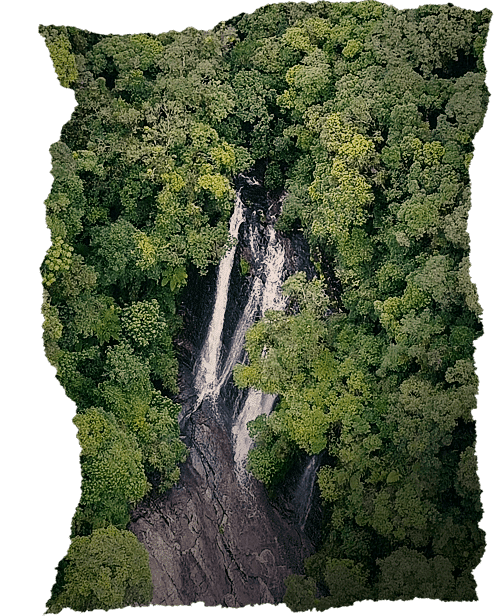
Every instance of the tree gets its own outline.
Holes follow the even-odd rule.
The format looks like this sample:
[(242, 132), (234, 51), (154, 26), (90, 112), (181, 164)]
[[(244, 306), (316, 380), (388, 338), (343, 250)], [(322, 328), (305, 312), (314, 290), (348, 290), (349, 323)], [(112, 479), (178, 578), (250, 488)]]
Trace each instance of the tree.
[(306, 611), (311, 610), (315, 607), (316, 599), (316, 584), (313, 579), (298, 575), (292, 575), (285, 579), (285, 585), (287, 586), (287, 590), (284, 596), (284, 603), (293, 611)]
[(71, 44), (67, 34), (66, 28), (45, 28), (40, 25), (40, 33), (47, 37), (47, 46), (58, 78), (61, 85), (66, 88), (70, 87), (78, 78), (78, 73), (75, 56), (72, 52)]
[(136, 352), (149, 362), (150, 374), (162, 381), (163, 385), (173, 392), (177, 391), (177, 361), (174, 355), (172, 340), (173, 329), (167, 322), (156, 299), (150, 301), (134, 302), (122, 311), (122, 323), (124, 335), (130, 342)]
[(453, 567), (448, 560), (440, 556), (430, 559), (415, 551), (402, 546), (385, 559), (379, 561), (380, 573), (377, 589), (378, 599), (406, 600), (416, 598), (425, 598), (447, 600), (452, 600), (455, 596), (455, 583), (453, 573)]
[(326, 585), (329, 590), (329, 594), (319, 601), (320, 605), (326, 607), (339, 607), (352, 604), (356, 601), (370, 598), (367, 576), (362, 566), (347, 559), (329, 559), (326, 564), (324, 575)]
[(96, 528), (110, 524), (124, 529), (129, 520), (129, 504), (138, 502), (151, 488), (145, 476), (141, 451), (135, 438), (120, 429), (114, 417), (98, 408), (89, 408), (86, 412), (77, 414), (73, 421), (78, 428), (78, 437), (81, 447), (81, 467), (83, 480), (80, 504), (73, 523), (76, 535), (85, 528), (89, 519), (91, 528)]
[(59, 319), (59, 313), (56, 307), (51, 305), (49, 297), (45, 291), (44, 293), (44, 299), (42, 307), (42, 313), (44, 318), (43, 325), (43, 338), (45, 353), (51, 364), (55, 366), (57, 365), (57, 360), (61, 352), (58, 343), (63, 331), (63, 327)]
[(72, 540), (68, 553), (59, 569), (62, 579), (57, 581), (56, 590), (47, 604), (48, 613), (59, 613), (65, 606), (77, 611), (120, 608), (130, 605), (146, 605), (150, 603), (152, 595), (152, 583), (147, 552), (132, 533), (111, 526), (97, 529), (88, 537), (76, 537)]

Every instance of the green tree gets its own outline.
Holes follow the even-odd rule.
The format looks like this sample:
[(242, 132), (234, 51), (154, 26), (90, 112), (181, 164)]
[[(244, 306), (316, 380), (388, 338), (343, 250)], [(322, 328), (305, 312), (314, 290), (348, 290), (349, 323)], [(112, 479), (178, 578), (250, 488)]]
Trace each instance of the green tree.
[(285, 585), (287, 586), (287, 590), (284, 596), (284, 603), (293, 611), (306, 611), (311, 610), (315, 607), (316, 599), (316, 582), (311, 578), (298, 575), (292, 575), (285, 579)]
[(77, 611), (84, 611), (98, 609), (116, 609), (131, 605), (146, 605), (150, 603), (152, 595), (152, 583), (146, 550), (139, 543), (133, 533), (110, 526), (106, 528), (97, 529), (88, 537), (75, 537), (72, 541), (67, 555), (59, 568), (59, 574), (63, 579), (58, 581), (58, 587), (47, 604), (48, 613), (58, 613), (67, 607)]
[(351, 604), (359, 600), (364, 600), (370, 597), (367, 576), (361, 565), (347, 559), (329, 559), (326, 564), (325, 568), (324, 577), (326, 585), (329, 590), (329, 595), (319, 601), (321, 607), (339, 607)]
[(59, 35), (47, 44), (54, 67), (61, 85), (66, 88), (70, 87), (74, 81), (78, 79), (78, 72), (75, 58), (72, 52), (72, 48), (69, 39), (62, 30)]
[(445, 558), (438, 556), (432, 559), (428, 559), (417, 551), (402, 547), (383, 560), (379, 561), (380, 573), (377, 589), (378, 599), (406, 600), (416, 598), (425, 598), (447, 600), (454, 598), (455, 583), (452, 564)]
[(124, 529), (129, 520), (129, 504), (138, 502), (151, 488), (145, 476), (141, 451), (135, 438), (120, 429), (114, 417), (100, 409), (92, 408), (75, 416), (74, 422), (78, 428), (78, 437), (81, 447), (82, 492), (79, 508), (74, 520), (74, 534), (80, 534), (83, 529), (82, 522), (90, 520), (93, 529), (110, 524)]

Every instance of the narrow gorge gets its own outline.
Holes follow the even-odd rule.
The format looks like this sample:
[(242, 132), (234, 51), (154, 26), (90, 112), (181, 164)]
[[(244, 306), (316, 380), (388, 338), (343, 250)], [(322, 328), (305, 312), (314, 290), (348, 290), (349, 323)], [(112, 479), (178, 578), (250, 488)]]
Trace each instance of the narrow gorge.
[[(148, 498), (133, 512), (131, 529), (149, 552), (154, 589), (153, 603), (168, 605), (190, 604), (201, 600), (206, 604), (234, 607), (260, 603), (279, 603), (285, 592), (284, 578), (293, 573), (302, 573), (303, 560), (314, 550), (310, 533), (305, 530), (313, 501), (318, 501), (315, 486), (316, 456), (297, 462), (284, 490), (271, 501), (262, 485), (246, 470), (247, 454), (252, 444), (246, 425), (261, 413), (269, 414), (276, 403), (276, 396), (253, 390), (241, 391), (233, 384), (232, 371), (236, 364), (245, 361), (244, 337), (248, 327), (270, 310), (283, 310), (286, 302), (280, 287), (288, 276), (301, 269), (312, 272), (308, 250), (302, 237), (288, 238), (274, 229), (283, 197), (269, 201), (266, 192), (255, 178), (240, 176), (237, 181), (236, 205), (230, 221), (231, 246), (216, 269), (208, 276), (191, 281), (184, 295), (183, 307), (186, 326), (181, 340), (180, 387), (179, 399), (183, 409), (179, 419), (182, 437), (189, 450), (188, 460), (182, 466), (179, 484), (164, 495)], [(249, 264), (249, 273), (240, 272), (240, 257)]]

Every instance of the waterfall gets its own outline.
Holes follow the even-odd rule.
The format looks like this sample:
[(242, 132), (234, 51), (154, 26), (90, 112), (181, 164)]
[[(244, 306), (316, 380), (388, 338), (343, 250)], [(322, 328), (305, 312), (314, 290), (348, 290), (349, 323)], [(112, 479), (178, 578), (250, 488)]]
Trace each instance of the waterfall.
[(265, 262), (265, 267), (266, 279), (262, 301), (262, 313), (264, 314), (266, 310), (283, 310), (286, 305), (286, 300), (281, 292), (281, 287), (285, 261), (285, 253), (282, 247), (277, 240), (275, 229), (270, 225), (268, 228), (268, 247)]
[[(259, 307), (262, 317), (267, 310), (284, 310), (286, 302), (281, 289), (283, 279), (285, 260), (285, 253), (282, 245), (277, 240), (275, 229), (271, 223), (268, 227), (268, 245), (262, 263), (262, 267), (265, 281), (261, 288), (259, 300)], [(252, 440), (249, 435), (247, 424), (261, 414), (269, 414), (273, 408), (277, 396), (260, 392), (254, 389), (250, 389), (232, 428), (234, 448), (234, 458), (236, 470), (240, 477), (244, 477), (247, 454), (252, 444)]]
[[(264, 228), (256, 220), (247, 225), (245, 241), (250, 248), (253, 259), (253, 275), (248, 299), (242, 314), (237, 323), (233, 334), (227, 343), (228, 351), (221, 362), (222, 336), (226, 314), (229, 286), (236, 250), (235, 243), (226, 253), (219, 264), (217, 276), (214, 307), (206, 338), (196, 363), (194, 384), (198, 397), (195, 407), (196, 410), (205, 398), (218, 399), (220, 392), (232, 373), (234, 366), (243, 359), (245, 336), (247, 330), (259, 316), (263, 316), (267, 310), (284, 310), (286, 302), (281, 290), (284, 275), (285, 253), (283, 246), (278, 237), (271, 220)], [(241, 401), (240, 408), (233, 408), (232, 427), (231, 433), (236, 471), (244, 478), (247, 454), (252, 444), (246, 425), (260, 414), (270, 414), (277, 396), (250, 389)], [(238, 193), (234, 211), (230, 221), (230, 236), (232, 241), (237, 241), (240, 227), (245, 218), (245, 208)]]
[(262, 414), (269, 415), (273, 408), (277, 396), (272, 394), (267, 394), (254, 389), (250, 389), (240, 412), (232, 429), (232, 433), (234, 438), (234, 460), (237, 473), (241, 480), (245, 478), (247, 456), (253, 442), (249, 434), (247, 424)]
[(293, 496), (293, 500), (296, 518), (300, 526), (304, 529), (310, 511), (317, 473), (316, 472), (320, 464), (321, 459), (321, 455), (313, 455), (310, 458), (300, 478)]
[(235, 241), (238, 237), (239, 228), (244, 219), (244, 207), (239, 195), (237, 195), (234, 211), (230, 220), (229, 229), (230, 238), (233, 244), (227, 251), (220, 263), (218, 270), (214, 308), (205, 341), (195, 369), (195, 388), (201, 399), (206, 395), (215, 393), (217, 382), (218, 366), (221, 347), (222, 335), (230, 280), (236, 249)]
[[(283, 310), (286, 304), (281, 292), (282, 281), (295, 270), (309, 267), (309, 252), (304, 248), (295, 250), (294, 238), (284, 238), (275, 231), (266, 192), (254, 178), (237, 176), (237, 197), (229, 228), (231, 245), (218, 265), (210, 304), (202, 305), (205, 293), (210, 292), (212, 281), (211, 277), (192, 279), (184, 300), (186, 309), (184, 349), (192, 349), (201, 344), (195, 352), (196, 361), (192, 369), (188, 355), (181, 367), (181, 386), (178, 400), (182, 405), (179, 421), (182, 435), (191, 453), (182, 466), (178, 485), (158, 497), (152, 508), (144, 504), (132, 517), (130, 527), (149, 552), (154, 586), (154, 604), (187, 605), (201, 600), (206, 605), (240, 606), (280, 602), (286, 590), (284, 578), (303, 569), (303, 560), (310, 555), (312, 547), (309, 538), (293, 517), (297, 505), (287, 498), (289, 517), (271, 505), (263, 486), (246, 471), (247, 454), (252, 445), (246, 425), (261, 414), (271, 414), (276, 397), (256, 390), (240, 390), (235, 387), (232, 376), (233, 366), (246, 360), (245, 337), (248, 328), (269, 310)], [(243, 278), (236, 267), (241, 254), (249, 261), (250, 273)], [(300, 498), (306, 503), (310, 497), (304, 490)], [(259, 208), (267, 220), (260, 223)], [(306, 507), (301, 514), (304, 523), (307, 516)], [(303, 482), (311, 490), (308, 476)]]
[(254, 278), (248, 300), (242, 315), (238, 322), (232, 338), (229, 352), (224, 361), (222, 373), (217, 386), (222, 387), (231, 374), (234, 367), (242, 358), (246, 330), (254, 323), (256, 314), (264, 315), (267, 310), (283, 310), (287, 302), (281, 293), (281, 285), (284, 272), (285, 255), (282, 246), (278, 244), (275, 231), (272, 225), (268, 227), (268, 245), (265, 251), (260, 251), (256, 246), (254, 239), (258, 233), (256, 227), (249, 226), (248, 235), (252, 252), (261, 259), (261, 268)]

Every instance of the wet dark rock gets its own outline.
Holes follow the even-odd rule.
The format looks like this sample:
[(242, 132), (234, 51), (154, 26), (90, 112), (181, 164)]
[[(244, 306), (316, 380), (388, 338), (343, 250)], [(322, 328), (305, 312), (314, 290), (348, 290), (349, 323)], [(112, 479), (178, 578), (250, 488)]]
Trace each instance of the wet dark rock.
[[(213, 270), (206, 276), (191, 275), (182, 298), (183, 332), (177, 341), (180, 369), (178, 402), (183, 406), (179, 419), (182, 437), (190, 452), (187, 460), (182, 466), (178, 485), (163, 495), (154, 494), (132, 512), (130, 528), (148, 550), (154, 586), (153, 604), (186, 605), (196, 602), (229, 607), (281, 602), (286, 589), (283, 581), (290, 573), (303, 573), (303, 560), (314, 551), (311, 519), (318, 508), (318, 494), (314, 487), (314, 477), (304, 476), (308, 460), (295, 464), (285, 490), (280, 490), (271, 503), (263, 485), (246, 472), (241, 473), (235, 461), (236, 449), (234, 427), (239, 420), (248, 392), (237, 390), (230, 375), (214, 395), (202, 396), (195, 379), (198, 359), (208, 334), (208, 327), (214, 311), (217, 273)], [(315, 273), (309, 258), (309, 250), (301, 234), (289, 238), (278, 232), (274, 235), (273, 224), (280, 211), (282, 197), (275, 203), (254, 179), (240, 176), (237, 181), (237, 189), (244, 203), (250, 203), (238, 232), (238, 242), (230, 276), (219, 360), (220, 368), (246, 359), (241, 342), (235, 335), (240, 322), (247, 326), (262, 316), (259, 302), (253, 302), (253, 289), (263, 288), (267, 277), (265, 260), (268, 253), (269, 237), (284, 248), (283, 279), (299, 270), (306, 270), (311, 278)], [(242, 275), (240, 265), (241, 254), (250, 264), (249, 274)]]
[(211, 408), (209, 400), (187, 419), (185, 427), (186, 442), (191, 448), (189, 458), (182, 468), (179, 485), (166, 494), (138, 507), (134, 513), (131, 529), (148, 550), (154, 586), (153, 603), (167, 605), (185, 605), (200, 601), (208, 606), (219, 605), (237, 607), (252, 604), (280, 602), (285, 592), (284, 578), (293, 573), (301, 573), (303, 560), (311, 553), (311, 543), (301, 529), (283, 516), (270, 504), (263, 486), (252, 478), (245, 484), (240, 483), (234, 471), (232, 448), (229, 435), (215, 418), (224, 414), (228, 409)]

